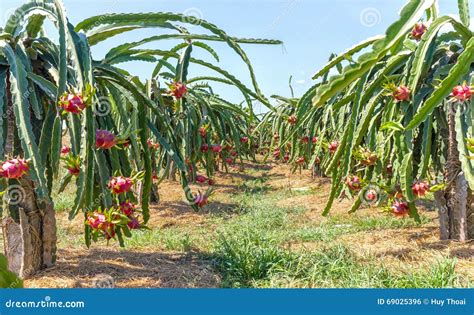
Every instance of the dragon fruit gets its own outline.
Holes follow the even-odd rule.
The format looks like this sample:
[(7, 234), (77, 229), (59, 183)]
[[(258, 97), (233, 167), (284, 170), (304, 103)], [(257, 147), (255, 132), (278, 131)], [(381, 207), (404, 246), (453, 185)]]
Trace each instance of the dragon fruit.
[(66, 155), (70, 153), (71, 152), (71, 148), (69, 146), (65, 145), (63, 147), (62, 145), (61, 152), (62, 155)]
[(428, 183), (425, 181), (418, 181), (420, 182), (415, 182), (412, 186), (412, 190), (414, 195), (417, 197), (422, 197), (426, 195), (430, 188)]
[(160, 146), (160, 144), (156, 142), (155, 142), (151, 139), (147, 139), (147, 145), (150, 149), (155, 150), (159, 148)]
[(108, 221), (106, 221), (106, 217), (105, 215), (98, 212), (94, 212), (93, 214), (89, 214), (87, 217), (87, 224), (93, 229), (100, 229), (102, 225)]
[(409, 88), (403, 85), (402, 85), (398, 87), (396, 87), (393, 91), (392, 96), (397, 102), (404, 101), (408, 100), (410, 97), (410, 92)]
[(470, 100), (472, 95), (473, 91), (469, 85), (465, 82), (464, 81), (463, 85), (459, 85), (455, 87), (450, 95), (452, 97), (458, 101), (460, 102), (464, 102)]
[(391, 209), (393, 214), (397, 216), (404, 216), (408, 214), (408, 209), (409, 211), (408, 205), (406, 202), (397, 200), (392, 203)]
[(86, 105), (86, 104), (83, 100), (82, 96), (74, 94), (70, 93), (72, 94), (66, 94), (61, 97), (59, 102), (59, 106), (66, 112), (68, 112), (74, 114), (79, 114), (85, 109)]
[(299, 165), (303, 165), (305, 163), (305, 159), (304, 157), (300, 157), (296, 159), (296, 164)]
[(359, 191), (361, 188), (361, 182), (358, 176), (348, 176), (345, 182), (348, 188), (353, 191)]
[(135, 217), (130, 217), (130, 220), (127, 225), (131, 230), (138, 229), (140, 228), (140, 224), (138, 219)]
[(209, 148), (209, 145), (207, 144), (202, 144), (200, 149), (202, 153), (204, 153), (208, 152)]
[(75, 155), (71, 153), (64, 157), (60, 158), (65, 161), (65, 167), (72, 176), (78, 176), (80, 172), (81, 164), (81, 160), (80, 156)]
[(297, 117), (294, 115), (290, 115), (292, 116), (289, 116), (287, 120), (290, 125), (295, 125), (297, 122)]
[(220, 153), (222, 150), (222, 146), (219, 144), (215, 144), (211, 146), (212, 151), (215, 153)]
[(207, 135), (207, 128), (205, 127), (200, 127), (199, 130), (199, 132), (202, 138), (205, 138)]
[(196, 178), (196, 182), (202, 184), (206, 182), (207, 180), (207, 178), (205, 176), (201, 175), (197, 175)]
[(187, 93), (187, 89), (186, 85), (181, 82), (175, 82), (171, 84), (170, 85), (170, 92), (176, 99), (180, 99), (184, 97)]
[(207, 196), (200, 193), (198, 193), (194, 198), (194, 203), (200, 208), (204, 207), (208, 202), (208, 198)]
[(378, 195), (377, 191), (373, 189), (369, 189), (366, 193), (365, 196), (366, 200), (370, 202), (376, 201), (378, 196)]
[(281, 152), (282, 151), (278, 148), (274, 150), (273, 155), (274, 158), (277, 159), (280, 157)]
[(337, 150), (339, 146), (339, 142), (337, 141), (333, 141), (328, 145), (328, 149), (331, 154), (334, 154)]
[(18, 158), (14, 158), (6, 161), (0, 164), (0, 177), (2, 177), (10, 179), (15, 179), (19, 178), (28, 173), (29, 169), (28, 163), (23, 159)]
[(421, 22), (417, 22), (419, 23), (416, 23), (411, 33), (412, 38), (413, 38), (419, 41), (423, 35), (426, 31), (427, 28), (425, 24)]
[(117, 144), (116, 136), (112, 133), (107, 130), (102, 130), (98, 129), (96, 132), (96, 148), (101, 149), (109, 149), (113, 147)]
[(123, 201), (125, 202), (121, 202), (119, 206), (119, 210), (125, 215), (128, 217), (132, 216), (134, 214), (136, 206), (132, 202), (128, 201)]
[(114, 224), (110, 222), (106, 222), (102, 227), (102, 229), (101, 229), (104, 236), (107, 240), (109, 240), (115, 237), (116, 232), (115, 231), (115, 224)]
[(249, 138), (247, 137), (241, 137), (240, 140), (241, 143), (244, 144), (245, 144), (249, 142)]
[(131, 178), (127, 178), (122, 176), (117, 176), (119, 177), (113, 177), (109, 182), (109, 186), (108, 184), (109, 189), (111, 189), (113, 194), (118, 194), (125, 193), (130, 191), (133, 185), (133, 182)]

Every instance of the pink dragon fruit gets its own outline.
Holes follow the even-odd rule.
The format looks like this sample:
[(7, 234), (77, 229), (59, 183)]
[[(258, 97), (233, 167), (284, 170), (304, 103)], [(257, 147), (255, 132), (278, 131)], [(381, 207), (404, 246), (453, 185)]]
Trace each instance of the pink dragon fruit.
[(66, 112), (72, 113), (75, 114), (79, 114), (85, 109), (86, 105), (86, 104), (83, 100), (82, 96), (74, 94), (66, 94), (61, 97), (61, 98), (59, 102), (59, 106)]
[(473, 91), (469, 85), (465, 82), (464, 81), (463, 85), (459, 85), (455, 87), (450, 95), (452, 97), (458, 101), (460, 102), (464, 102), (470, 100), (472, 95)]
[(419, 23), (416, 23), (411, 33), (412, 38), (413, 38), (419, 41), (423, 35), (426, 31), (427, 28), (425, 24), (421, 22), (417, 22)]
[(170, 92), (176, 99), (180, 99), (184, 97), (187, 93), (187, 89), (186, 85), (181, 82), (175, 82), (170, 85)]
[(103, 224), (101, 229), (104, 236), (107, 240), (109, 240), (115, 237), (116, 232), (115, 231), (115, 224), (114, 224), (110, 222), (107, 222)]
[(206, 182), (207, 180), (207, 178), (205, 176), (201, 175), (197, 175), (196, 178), (196, 182), (202, 184)]
[(101, 229), (102, 225), (107, 222), (106, 219), (105, 215), (97, 212), (92, 213), (94, 214), (89, 214), (87, 217), (87, 222), (89, 226), (93, 229)]
[(420, 182), (415, 182), (412, 186), (412, 190), (414, 195), (417, 197), (422, 197), (426, 195), (430, 188), (428, 183), (425, 181), (418, 181)]
[(370, 189), (366, 192), (365, 197), (366, 199), (371, 202), (375, 201), (377, 199), (378, 195), (377, 191), (373, 189)]
[(345, 182), (348, 188), (353, 191), (359, 191), (361, 188), (361, 182), (358, 176), (348, 176)]
[(29, 169), (28, 163), (23, 159), (18, 158), (14, 158), (6, 161), (0, 164), (0, 177), (2, 177), (10, 179), (15, 179), (19, 178), (28, 173)]
[(160, 146), (160, 144), (156, 142), (155, 142), (151, 139), (147, 139), (147, 145), (150, 149), (155, 150), (157, 150)]
[(219, 144), (215, 144), (211, 146), (212, 151), (215, 153), (220, 153), (222, 150), (222, 146)]
[(108, 184), (109, 189), (111, 189), (113, 194), (118, 194), (125, 193), (130, 191), (133, 185), (133, 183), (132, 179), (121, 176), (117, 176), (119, 177), (113, 177), (109, 182), (109, 186)]
[(328, 149), (331, 154), (334, 154), (337, 150), (339, 146), (339, 142), (337, 141), (333, 141), (328, 145)]
[(200, 127), (199, 130), (199, 132), (202, 138), (205, 138), (207, 135), (207, 128), (205, 127)]
[(245, 144), (249, 142), (249, 138), (247, 137), (241, 137), (240, 140), (241, 143)]
[(61, 150), (61, 154), (66, 155), (70, 153), (71, 152), (71, 148), (69, 146), (65, 145), (63, 146), (62, 146)]
[(392, 96), (397, 102), (404, 101), (408, 100), (410, 97), (410, 92), (409, 88), (403, 85), (402, 85), (398, 87), (396, 87), (393, 91)]
[(295, 115), (290, 115), (292, 116), (289, 116), (287, 120), (290, 125), (294, 125), (296, 124), (298, 119), (297, 118)]
[(119, 209), (122, 213), (128, 217), (132, 216), (135, 211), (136, 205), (129, 201), (124, 201), (126, 202), (121, 202), (119, 206)]
[(200, 208), (204, 207), (208, 202), (208, 198), (207, 196), (200, 193), (198, 193), (194, 198), (194, 203)]
[(102, 130), (98, 129), (96, 132), (96, 148), (101, 149), (109, 149), (113, 147), (117, 144), (116, 136), (112, 133), (107, 130)]
[(209, 148), (209, 145), (207, 144), (202, 144), (200, 149), (202, 153), (204, 153), (208, 152)]
[(273, 155), (274, 158), (277, 159), (280, 157), (281, 152), (282, 151), (278, 148), (274, 150)]
[(131, 217), (130, 220), (127, 225), (131, 230), (138, 229), (140, 228), (140, 224), (138, 219), (135, 217)]
[(391, 207), (392, 213), (396, 216), (404, 216), (408, 214), (408, 209), (409, 211), (408, 205), (406, 202), (397, 200), (393, 202)]

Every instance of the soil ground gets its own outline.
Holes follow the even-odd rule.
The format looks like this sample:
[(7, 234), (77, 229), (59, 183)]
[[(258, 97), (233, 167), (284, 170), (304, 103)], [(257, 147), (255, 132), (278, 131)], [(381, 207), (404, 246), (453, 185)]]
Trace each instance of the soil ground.
[[(421, 210), (425, 221), (420, 225), (406, 223), (397, 222), (381, 209), (375, 208), (360, 209), (356, 214), (346, 214), (352, 202), (346, 199), (335, 203), (329, 217), (321, 216), (330, 187), (330, 180), (322, 178), (312, 179), (309, 172), (290, 174), (288, 166), (273, 164), (245, 164), (243, 170), (234, 169), (228, 174), (218, 174), (216, 190), (208, 207), (199, 212), (194, 212), (184, 201), (181, 186), (175, 182), (164, 182), (159, 186), (160, 202), (152, 206), (149, 226), (151, 231), (142, 232), (127, 243), (127, 247), (122, 249), (116, 244), (93, 244), (89, 250), (82, 243), (82, 218), (78, 217), (72, 222), (67, 219), (67, 211), (58, 212), (59, 240), (56, 266), (25, 281), (26, 287), (108, 287), (223, 287), (223, 275), (214, 265), (212, 254), (218, 230), (223, 223), (237, 220), (241, 215), (239, 201), (244, 195), (248, 198), (275, 198), (274, 207), (288, 209), (300, 209), (291, 215), (291, 228), (306, 233), (312, 233), (329, 222), (331, 226), (336, 236), (326, 239), (313, 236), (287, 237), (278, 245), (294, 252), (303, 251), (311, 253), (332, 244), (341, 244), (347, 247), (363, 260), (371, 257), (390, 271), (428, 269), (441, 259), (452, 259), (455, 264), (455, 272), (463, 278), (464, 287), (474, 282), (474, 246), (472, 242), (462, 243), (438, 240), (437, 215), (435, 211)], [(347, 233), (340, 233), (335, 230), (348, 228)], [(281, 234), (289, 232), (282, 228)], [(290, 284), (282, 286), (299, 286)]]

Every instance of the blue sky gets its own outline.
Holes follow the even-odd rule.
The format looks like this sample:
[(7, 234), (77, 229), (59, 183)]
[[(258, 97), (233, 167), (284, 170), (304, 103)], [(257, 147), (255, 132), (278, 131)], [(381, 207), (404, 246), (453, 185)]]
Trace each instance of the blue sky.
[[(312, 85), (311, 76), (324, 65), (331, 53), (338, 53), (360, 41), (372, 36), (384, 33), (385, 29), (397, 18), (400, 9), (407, 0), (193, 0), (64, 0), (69, 19), (75, 24), (87, 17), (108, 12), (141, 12), (162, 11), (184, 13), (198, 16), (217, 25), (231, 35), (238, 37), (265, 38), (278, 39), (284, 42), (284, 46), (267, 46), (243, 45), (254, 67), (260, 87), (266, 96), (274, 94), (289, 96), (288, 79), (293, 75), (293, 87), (297, 96), (302, 94)], [(250, 80), (244, 64), (234, 52), (221, 43), (211, 43), (221, 57), (219, 65), (235, 75), (243, 82), (250, 85)], [(141, 30), (118, 36), (105, 43), (93, 47), (93, 53), (96, 59), (100, 58), (113, 46), (162, 32), (154, 30)], [(148, 78), (154, 66), (146, 63), (134, 63), (123, 66), (128, 70), (143, 78)], [(0, 12), (3, 12), (2, 25), (5, 20), (5, 15), (14, 8), (26, 1), (20, 0), (0, 0)], [(457, 14), (457, 0), (440, 0), (441, 12), (447, 14)], [(223, 87), (217, 87), (217, 91), (233, 101), (240, 101), (239, 92)], [(169, 41), (147, 46), (161, 49), (173, 46), (176, 42)], [(192, 75), (200, 75), (208, 72), (196, 66), (191, 69)], [(213, 59), (207, 53), (197, 52), (196, 56), (210, 61)], [(190, 26), (192, 33), (206, 33), (197, 26)]]

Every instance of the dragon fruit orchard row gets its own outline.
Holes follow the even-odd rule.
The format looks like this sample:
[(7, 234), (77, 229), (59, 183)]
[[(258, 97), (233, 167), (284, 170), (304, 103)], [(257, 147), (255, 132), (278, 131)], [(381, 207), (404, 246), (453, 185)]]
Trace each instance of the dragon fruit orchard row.
[[(117, 199), (117, 205), (107, 209), (97, 209), (87, 213), (86, 224), (93, 230), (93, 239), (96, 240), (100, 237), (110, 240), (116, 236), (116, 229), (123, 229), (133, 230), (147, 228), (140, 224), (138, 206), (127, 199), (122, 201)], [(92, 104), (92, 94), (89, 89), (88, 94), (66, 93), (60, 99), (58, 106), (65, 112), (80, 115), (84, 109)], [(28, 161), (17, 156), (0, 164), (0, 177), (11, 179), (18, 179), (27, 174), (30, 168)], [(95, 148), (99, 150), (108, 150), (119, 145), (122, 149), (126, 149), (130, 142), (126, 139), (121, 139), (110, 131), (97, 129), (95, 134), (96, 138)], [(125, 195), (131, 192), (132, 188), (140, 179), (143, 174), (139, 173), (132, 178), (121, 176), (111, 177), (108, 186), (114, 196)], [(79, 176), (81, 169), (81, 158), (73, 153), (70, 146), (64, 145), (61, 149), (62, 160), (70, 176)], [(186, 96), (187, 90), (186, 85), (179, 82), (171, 83), (169, 93), (178, 100)], [(203, 207), (208, 203), (209, 191), (204, 194), (199, 192), (194, 198), (193, 202), (199, 207)], [(210, 187), (215, 185), (215, 180), (198, 174), (195, 179), (198, 184), (208, 183)], [(147, 139), (148, 148), (156, 150), (161, 146), (152, 139)], [(219, 143), (211, 146), (212, 152), (219, 153), (223, 150)], [(242, 136), (241, 143), (248, 143), (248, 138)], [(203, 126), (200, 131), (204, 138), (206, 130)], [(233, 158), (227, 158), (226, 163), (233, 164)], [(235, 157), (236, 152), (232, 150), (231, 155)]]

